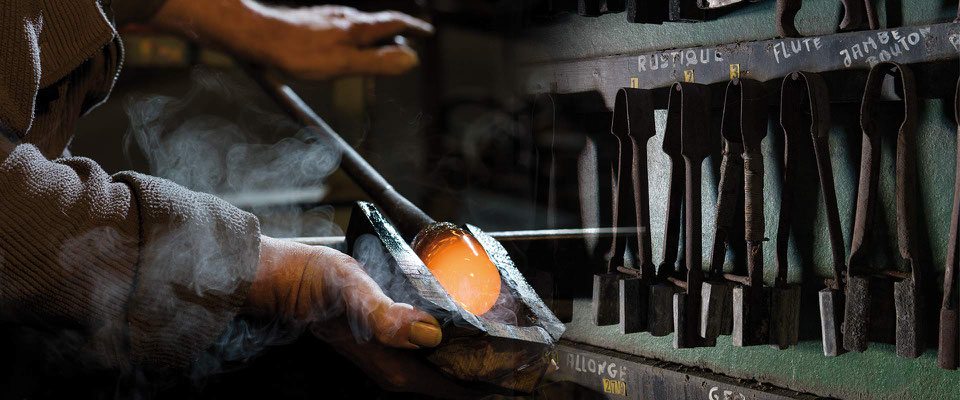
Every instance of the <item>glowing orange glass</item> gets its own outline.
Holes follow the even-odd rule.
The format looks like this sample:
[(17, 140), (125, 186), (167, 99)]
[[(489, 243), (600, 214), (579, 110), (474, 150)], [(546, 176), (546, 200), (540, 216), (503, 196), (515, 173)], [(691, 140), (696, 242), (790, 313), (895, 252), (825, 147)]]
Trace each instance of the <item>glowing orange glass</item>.
[(476, 238), (453, 224), (443, 223), (427, 227), (415, 241), (414, 250), (444, 288), (464, 309), (475, 315), (480, 315), (488, 311), (497, 301), (501, 287), (501, 280), (497, 269)]

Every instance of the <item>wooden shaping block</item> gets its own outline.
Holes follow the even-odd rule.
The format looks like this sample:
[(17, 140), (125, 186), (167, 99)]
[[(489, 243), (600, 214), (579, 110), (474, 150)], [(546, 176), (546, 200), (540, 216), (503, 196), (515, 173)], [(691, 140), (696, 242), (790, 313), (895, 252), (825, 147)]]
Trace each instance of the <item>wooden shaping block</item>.
[(894, 295), (896, 307), (896, 349), (898, 357), (909, 358), (917, 358), (923, 353), (924, 349), (922, 326), (920, 320), (922, 313), (922, 307), (915, 279), (905, 279), (894, 284)]
[(801, 294), (800, 285), (792, 285), (782, 288), (771, 288), (771, 316), (770, 331), (771, 345), (778, 349), (783, 350), (798, 343)]
[(649, 290), (649, 286), (642, 278), (628, 278), (619, 280), (619, 292), (620, 296), (619, 301), (619, 325), (621, 334), (635, 333), (647, 330), (647, 315), (649, 307), (648, 302), (650, 298)]
[(770, 332), (769, 326), (770, 316), (770, 294), (768, 288), (758, 287), (752, 287), (739, 285), (733, 289), (733, 322), (732, 341), (734, 346), (741, 347), (769, 344)]
[(624, 275), (618, 273), (594, 274), (593, 288), (592, 309), (593, 323), (598, 326), (603, 326), (617, 324), (619, 321), (619, 282)]
[(377, 253), (380, 261), (366, 266), (372, 277), (390, 298), (411, 304), (432, 315), (442, 324), (443, 340), (438, 347), (424, 351), (425, 358), (445, 373), (460, 379), (494, 385), (511, 390), (531, 392), (541, 380), (551, 362), (544, 353), (550, 351), (565, 329), (564, 325), (554, 316), (517, 269), (501, 244), (475, 226), (466, 225), (465, 230), (474, 236), (497, 268), (502, 280), (502, 295), (512, 295), (514, 300), (508, 308), (515, 317), (515, 322), (493, 317), (490, 312), (479, 316), (473, 315), (457, 305), (394, 227), (372, 203), (356, 202), (346, 234), (348, 254), (355, 254), (361, 242)]
[(700, 333), (701, 337), (708, 338), (715, 338), (721, 335), (730, 335), (732, 332), (732, 296), (733, 284), (729, 282), (704, 282), (701, 289), (702, 295), (702, 299)]
[(715, 338), (704, 338), (700, 336), (699, 325), (700, 312), (701, 308), (699, 304), (695, 304), (698, 298), (682, 291), (674, 294), (673, 300), (674, 348), (680, 349), (702, 347), (711, 347), (716, 345)]
[(843, 295), (839, 290), (824, 289), (819, 292), (819, 306), (821, 318), (821, 324), (823, 351), (825, 356), (838, 356), (844, 353), (842, 338), (843, 304)]
[(869, 318), (871, 309), (870, 292), (870, 282), (869, 278), (854, 276), (848, 277), (846, 288), (843, 329), (843, 347), (848, 351), (863, 352), (867, 349), (867, 345), (869, 336)]
[(668, 335), (674, 331), (673, 309), (674, 305), (674, 295), (679, 290), (675, 286), (668, 284), (658, 284), (650, 286), (650, 297), (648, 314), (648, 330), (652, 336), (659, 337)]
[(673, 346), (678, 349), (695, 347), (691, 339), (693, 333), (688, 330), (694, 326), (690, 322), (687, 315), (688, 301), (690, 296), (686, 293), (682, 292), (674, 293), (673, 300), (673, 314), (674, 336)]
[(957, 362), (958, 358), (958, 338), (957, 334), (958, 326), (957, 310), (941, 308), (940, 317), (939, 352), (938, 353), (938, 364), (941, 368), (954, 370), (958, 368)]

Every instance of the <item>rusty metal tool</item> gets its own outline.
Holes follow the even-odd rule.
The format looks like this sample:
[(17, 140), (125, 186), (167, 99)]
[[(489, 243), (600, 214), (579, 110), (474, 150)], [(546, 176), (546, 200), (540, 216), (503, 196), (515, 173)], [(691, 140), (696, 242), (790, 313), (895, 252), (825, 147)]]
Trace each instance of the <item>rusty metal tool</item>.
[(917, 108), (916, 87), (912, 72), (905, 66), (890, 62), (881, 62), (870, 70), (861, 108), (861, 124), (863, 135), (861, 166), (855, 222), (851, 252), (848, 264), (844, 329), (844, 346), (847, 350), (865, 352), (869, 338), (885, 335), (888, 323), (883, 315), (890, 309), (879, 305), (887, 295), (882, 290), (884, 278), (874, 278), (867, 274), (870, 254), (867, 235), (871, 231), (880, 171), (882, 126), (876, 121), (876, 109), (880, 99), (880, 91), (886, 76), (893, 75), (894, 83), (900, 85), (903, 101), (904, 117), (897, 134), (896, 177), (896, 199), (898, 246), (909, 272), (881, 271), (882, 275), (895, 277), (893, 298), (895, 305), (895, 340), (898, 357), (917, 358), (923, 351), (920, 317), (921, 307), (918, 284), (921, 277), (921, 268), (918, 264), (916, 241), (916, 208), (915, 204), (916, 188), (915, 136)]
[(802, 36), (797, 29), (795, 23), (795, 17), (802, 7), (802, 0), (777, 0), (776, 7), (776, 14), (777, 32), (780, 37), (791, 38), (800, 37)]
[(763, 87), (759, 82), (745, 79), (735, 79), (728, 84), (727, 88), (723, 127), (723, 133), (726, 140), (735, 139), (738, 135), (743, 147), (744, 189), (744, 217), (747, 258), (748, 276), (742, 277), (727, 274), (726, 278), (740, 283), (732, 291), (733, 322), (732, 334), (734, 346), (748, 346), (766, 344), (769, 338), (770, 299), (768, 290), (763, 287), (763, 261), (762, 244), (766, 239), (764, 235), (763, 192), (763, 161), (761, 149), (761, 143), (767, 132), (767, 124), (765, 94)]
[(715, 230), (708, 280), (702, 285), (701, 336), (705, 338), (715, 338), (721, 335), (730, 335), (732, 331), (732, 292), (734, 284), (724, 278), (723, 269), (727, 247), (736, 223), (736, 210), (740, 196), (743, 192), (743, 181), (742, 136), (740, 130), (742, 96), (733, 96), (734, 92), (728, 89), (723, 112), (721, 131), (723, 138), (724, 146), (716, 209)]
[(840, 0), (844, 8), (844, 17), (840, 24), (840, 30), (845, 31), (860, 30), (864, 28), (864, 21), (869, 29), (874, 30), (879, 28), (876, 12), (871, 0)]
[[(957, 148), (957, 157), (954, 198), (951, 221), (944, 279), (944, 293), (940, 315), (938, 354), (938, 365), (945, 369), (958, 369), (958, 314), (956, 300), (956, 272), (960, 247), (960, 129), (958, 129)], [(958, 81), (954, 102), (956, 120), (960, 125), (960, 81)]]
[(677, 105), (672, 113), (668, 111), (666, 127), (662, 143), (662, 150), (670, 160), (670, 178), (667, 196), (667, 201), (661, 262), (657, 268), (656, 281), (649, 289), (650, 294), (647, 321), (648, 332), (654, 337), (662, 337), (674, 332), (674, 318), (673, 311), (674, 295), (686, 284), (675, 276), (681, 242), (681, 233), (684, 222), (683, 205), (685, 178), (684, 163), (681, 151), (681, 137), (680, 132), (681, 114)]
[(836, 356), (843, 353), (841, 325), (843, 314), (843, 296), (844, 246), (830, 156), (829, 143), (829, 133), (830, 115), (828, 91), (824, 79), (817, 74), (800, 71), (793, 73), (784, 78), (781, 88), (781, 112), (780, 123), (787, 139), (785, 180), (778, 240), (777, 262), (779, 266), (787, 263), (786, 252), (789, 221), (784, 221), (783, 210), (788, 207), (787, 201), (793, 196), (786, 191), (791, 187), (786, 181), (796, 174), (792, 161), (795, 157), (795, 143), (808, 133), (812, 139), (817, 165), (823, 204), (826, 216), (833, 263), (833, 278), (826, 281), (826, 288), (819, 292), (819, 304), (821, 319), (823, 349), (825, 356)]
[[(648, 90), (627, 88), (621, 88), (616, 95), (611, 131), (619, 139), (621, 152), (619, 181), (620, 207), (625, 208), (632, 202), (637, 225), (637, 255), (635, 264), (637, 268), (631, 271), (631, 277), (619, 280), (620, 330), (623, 334), (648, 330), (649, 288), (656, 280), (656, 272), (652, 260), (651, 238), (649, 208), (649, 186), (647, 172), (647, 140), (655, 135), (654, 110), (652, 92)], [(632, 195), (627, 195), (625, 173), (628, 168), (630, 172)], [(627, 148), (632, 150), (632, 160), (628, 161)], [(623, 213), (619, 216), (626, 216), (630, 213)]]
[[(630, 118), (639, 118), (639, 111), (631, 109), (639, 105), (632, 102), (628, 105), (626, 90), (640, 90), (638, 89), (621, 89), (618, 93), (608, 136), (616, 144), (610, 143), (608, 147), (615, 148), (615, 162), (612, 167), (611, 178), (612, 225), (614, 232), (608, 253), (607, 269), (605, 273), (594, 275), (592, 305), (594, 324), (599, 325), (609, 325), (619, 323), (622, 331), (635, 332), (640, 321), (633, 317), (627, 322), (621, 316), (634, 313), (643, 299), (637, 298), (634, 293), (625, 289), (632, 289), (637, 282), (623, 282), (627, 278), (633, 279), (634, 275), (622, 273), (618, 270), (624, 268), (625, 252), (632, 252), (632, 245), (626, 235), (617, 235), (617, 227), (634, 222), (634, 203), (632, 149), (629, 131), (632, 127)], [(649, 98), (649, 91), (644, 92)], [(649, 121), (652, 125), (652, 114)], [(652, 105), (652, 99), (647, 104)]]
[[(594, 220), (598, 227), (612, 226), (616, 228), (616, 222), (622, 211), (629, 209), (632, 213), (632, 208), (619, 207), (620, 168), (618, 160), (622, 158), (618, 139), (610, 131), (610, 113), (587, 113), (580, 121), (580, 129), (586, 136), (586, 145), (578, 161), (578, 169), (582, 219), (585, 225)], [(594, 275), (593, 298), (592, 306), (594, 323), (599, 326), (617, 324), (619, 320), (619, 280), (625, 276), (617, 271), (616, 267), (623, 264), (623, 247), (617, 248), (616, 243), (624, 238), (616, 234), (608, 238), (600, 237), (591, 238), (599, 256), (607, 262), (607, 267), (604, 272)], [(624, 196), (632, 195), (632, 191), (625, 191)], [(627, 198), (627, 203), (632, 204), (632, 199)]]
[(703, 277), (701, 209), (701, 169), (703, 161), (709, 154), (710, 132), (710, 91), (708, 86), (689, 82), (677, 82), (672, 86), (669, 97), (668, 114), (679, 114), (679, 119), (668, 119), (667, 132), (679, 132), (685, 169), (684, 211), (685, 219), (685, 246), (686, 272), (685, 291), (674, 294), (673, 313), (675, 330), (674, 341), (674, 348), (687, 348), (712, 346), (714, 341), (700, 337), (701, 290)]
[[(800, 295), (800, 286), (787, 284), (789, 239), (792, 221), (793, 200), (797, 194), (798, 160), (800, 143), (811, 139), (816, 157), (823, 200), (823, 206), (826, 211), (834, 265), (834, 282), (840, 282), (839, 274), (843, 267), (844, 250), (829, 155), (829, 101), (824, 81), (819, 75), (795, 71), (784, 79), (781, 87), (780, 122), (785, 138), (784, 170), (775, 259), (777, 270), (771, 301), (771, 321), (770, 325), (771, 345), (781, 350), (798, 343)], [(821, 293), (821, 309), (827, 310), (822, 322), (825, 355), (829, 355), (836, 351), (836, 342), (839, 326), (834, 313), (836, 306), (831, 295), (837, 295), (828, 288), (825, 295)]]

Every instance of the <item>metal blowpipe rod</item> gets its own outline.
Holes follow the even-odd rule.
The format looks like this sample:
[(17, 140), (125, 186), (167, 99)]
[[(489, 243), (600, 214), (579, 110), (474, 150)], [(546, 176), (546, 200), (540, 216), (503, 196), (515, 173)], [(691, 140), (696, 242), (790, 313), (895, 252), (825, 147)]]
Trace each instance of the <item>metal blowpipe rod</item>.
[(396, 191), (381, 175), (322, 119), (288, 86), (279, 81), (274, 75), (261, 67), (244, 65), (247, 72), (285, 111), (305, 125), (313, 128), (342, 154), (340, 166), (344, 171), (373, 201), (394, 223), (400, 234), (409, 242), (425, 227), (436, 222), (415, 205)]

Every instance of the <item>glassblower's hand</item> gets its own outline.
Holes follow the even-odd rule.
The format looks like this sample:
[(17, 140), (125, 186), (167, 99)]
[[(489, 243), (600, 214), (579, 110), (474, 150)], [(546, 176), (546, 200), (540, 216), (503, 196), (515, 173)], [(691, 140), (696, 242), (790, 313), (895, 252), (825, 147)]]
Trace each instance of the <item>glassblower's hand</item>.
[(149, 22), (150, 26), (181, 34), (197, 40), (213, 44), (256, 63), (274, 66), (294, 76), (305, 79), (325, 79), (337, 76), (361, 74), (394, 75), (406, 72), (420, 62), (415, 51), (403, 44), (375, 45), (398, 34), (428, 35), (433, 33), (433, 25), (400, 12), (388, 11), (368, 13), (344, 6), (318, 6), (298, 8), (266, 6), (251, 0), (167, 0)]
[(245, 307), (253, 313), (318, 325), (347, 323), (357, 342), (372, 339), (387, 346), (411, 349), (437, 346), (442, 338), (438, 322), (430, 315), (407, 304), (395, 302), (383, 293), (377, 284), (364, 271), (362, 266), (354, 259), (333, 249), (317, 246), (309, 246), (262, 236), (259, 269), (250, 289)]

